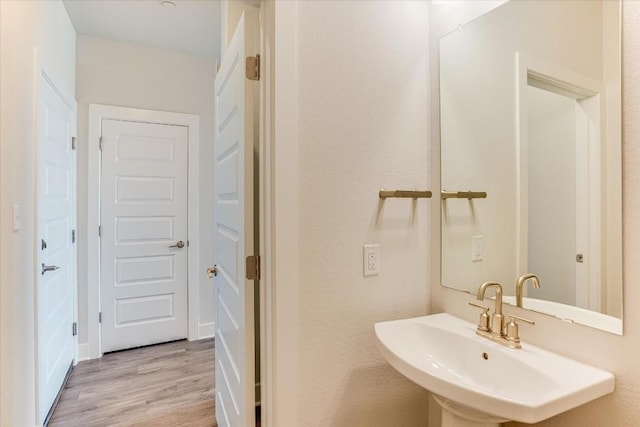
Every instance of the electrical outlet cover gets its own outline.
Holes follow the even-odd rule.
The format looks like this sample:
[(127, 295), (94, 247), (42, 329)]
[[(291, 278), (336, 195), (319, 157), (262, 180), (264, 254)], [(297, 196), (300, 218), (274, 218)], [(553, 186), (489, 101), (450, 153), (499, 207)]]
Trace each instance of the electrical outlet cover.
[(363, 246), (363, 274), (365, 277), (368, 276), (379, 275), (380, 259), (379, 253), (380, 251), (380, 244), (368, 244)]

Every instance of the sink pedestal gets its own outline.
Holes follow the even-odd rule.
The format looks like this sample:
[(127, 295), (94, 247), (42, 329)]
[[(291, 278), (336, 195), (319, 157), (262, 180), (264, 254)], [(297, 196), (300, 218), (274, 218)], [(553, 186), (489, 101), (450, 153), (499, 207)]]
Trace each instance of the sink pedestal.
[(462, 405), (434, 394), (433, 397), (442, 409), (441, 422), (441, 427), (499, 427), (504, 423), (510, 421), (509, 420), (493, 416)]

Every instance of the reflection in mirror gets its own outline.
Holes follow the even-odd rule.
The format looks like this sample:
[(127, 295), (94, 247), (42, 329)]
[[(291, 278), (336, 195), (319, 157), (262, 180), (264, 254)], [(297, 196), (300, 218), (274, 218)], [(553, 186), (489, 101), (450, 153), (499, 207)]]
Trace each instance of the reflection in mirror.
[(498, 281), (504, 286), (506, 302), (516, 304), (515, 285), (521, 276), (532, 272), (539, 280), (540, 288), (523, 287), (523, 307), (622, 334), (621, 154), (620, 6), (618, 1), (576, 0), (577, 1), (510, 1), (442, 38), (439, 45), (442, 191), (486, 192), (486, 198), (442, 198), (442, 285), (473, 293), (483, 281)]

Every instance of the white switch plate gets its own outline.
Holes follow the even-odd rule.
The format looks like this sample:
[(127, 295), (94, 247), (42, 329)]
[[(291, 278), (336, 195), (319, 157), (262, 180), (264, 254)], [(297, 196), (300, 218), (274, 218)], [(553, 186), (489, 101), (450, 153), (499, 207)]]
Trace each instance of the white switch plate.
[(380, 264), (380, 244), (368, 244), (363, 246), (363, 276), (369, 276), (378, 275), (380, 270), (379, 271)]
[(482, 261), (483, 257), (484, 246), (483, 235), (472, 236), (472, 262)]
[(13, 231), (19, 231), (21, 226), (21, 206), (19, 205), (13, 205)]

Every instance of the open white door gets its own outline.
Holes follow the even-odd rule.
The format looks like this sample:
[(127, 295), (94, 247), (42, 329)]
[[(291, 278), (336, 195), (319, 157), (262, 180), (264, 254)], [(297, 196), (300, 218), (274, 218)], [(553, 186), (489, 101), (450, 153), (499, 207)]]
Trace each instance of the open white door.
[(215, 222), (214, 227), (217, 263), (217, 274), (215, 278), (216, 320), (215, 380), (216, 386), (216, 416), (219, 427), (255, 427), (254, 362), (255, 353), (254, 336), (254, 281), (245, 279), (245, 258), (254, 254), (253, 206), (254, 94), (257, 89), (257, 82), (245, 78), (245, 57), (257, 53), (252, 50), (252, 32), (257, 26), (257, 20), (250, 23), (245, 13), (242, 18), (225, 54), (215, 82), (216, 117), (215, 158)]
[(39, 85), (38, 114), (38, 226), (37, 307), (38, 423), (43, 424), (73, 362), (75, 351), (74, 325), (75, 249), (75, 205), (76, 201), (75, 180), (75, 153), (72, 149), (72, 139), (74, 131), (74, 109), (64, 101), (45, 77), (41, 75)]

